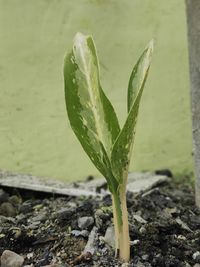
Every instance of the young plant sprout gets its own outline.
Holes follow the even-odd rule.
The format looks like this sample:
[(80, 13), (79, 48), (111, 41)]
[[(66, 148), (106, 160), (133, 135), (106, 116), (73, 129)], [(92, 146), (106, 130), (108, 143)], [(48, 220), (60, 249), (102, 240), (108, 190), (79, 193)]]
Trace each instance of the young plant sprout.
[(127, 118), (122, 128), (120, 128), (118, 120), (112, 105), (106, 96), (101, 86), (99, 76), (99, 64), (94, 43), (92, 37), (77, 33), (73, 45), (72, 51), (65, 56), (64, 67), (65, 98), (67, 111), (70, 123), (74, 132), (88, 156), (96, 167), (105, 178), (112, 196), (114, 221), (115, 233), (116, 253), (123, 261), (128, 262), (130, 257), (130, 243), (128, 221), (128, 215), (126, 201), (126, 188), (130, 158), (132, 152), (139, 106), (144, 86), (147, 78), (153, 51), (153, 41), (151, 41), (140, 57), (133, 69), (130, 78), (128, 86), (127, 107)]

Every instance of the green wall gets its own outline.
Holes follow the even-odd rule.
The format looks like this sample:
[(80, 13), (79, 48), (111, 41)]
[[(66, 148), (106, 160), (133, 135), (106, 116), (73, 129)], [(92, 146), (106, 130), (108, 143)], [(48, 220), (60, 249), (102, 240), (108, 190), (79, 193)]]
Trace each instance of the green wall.
[(71, 48), (73, 37), (77, 31), (92, 34), (95, 40), (100, 60), (101, 76), (103, 87), (116, 109), (122, 123), (125, 117), (126, 109), (126, 95), (128, 79), (133, 65), (145, 46), (152, 37), (155, 39), (155, 52), (152, 66), (142, 102), (138, 124), (135, 146), (131, 170), (153, 170), (157, 168), (169, 168), (177, 174), (191, 172), (192, 168), (191, 143), (191, 131), (186, 30), (185, 5), (183, 0), (131, 0), (67, 0), (0, 0), (0, 168), (43, 176), (48, 176), (69, 179), (79, 179), (89, 174), (98, 174), (95, 169), (87, 158), (69, 126), (65, 109), (62, 70), (63, 58), (66, 51)]

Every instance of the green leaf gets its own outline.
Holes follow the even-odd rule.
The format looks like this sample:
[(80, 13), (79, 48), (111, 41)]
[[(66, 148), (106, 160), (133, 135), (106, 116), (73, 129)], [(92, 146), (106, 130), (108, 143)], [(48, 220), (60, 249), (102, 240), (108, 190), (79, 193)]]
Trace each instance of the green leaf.
[(111, 158), (111, 162), (113, 174), (117, 180), (122, 184), (124, 177), (127, 177), (131, 154), (134, 140), (135, 130), (140, 102), (146, 80), (148, 73), (151, 61), (153, 48), (153, 42), (151, 41), (148, 46), (144, 51), (140, 58), (133, 69), (130, 79), (128, 89), (128, 115), (124, 125), (113, 147)]
[(105, 95), (101, 87), (99, 79), (99, 66), (96, 51), (92, 37), (78, 33), (75, 37), (73, 48), (71, 52), (66, 56), (64, 64), (65, 99), (67, 111), (71, 126), (85, 151), (99, 171), (102, 173), (107, 180), (110, 187), (113, 179), (111, 169), (111, 165), (110, 161), (112, 148), (114, 142), (120, 131), (119, 124), (113, 108), (110, 102)]
[(152, 40), (142, 54), (134, 67), (132, 72), (130, 78), (128, 86), (128, 91), (127, 100), (128, 112), (129, 112), (131, 107), (134, 102), (136, 97), (138, 94), (140, 89), (141, 89), (144, 79), (147, 74), (151, 58), (151, 56), (153, 49), (153, 40)]

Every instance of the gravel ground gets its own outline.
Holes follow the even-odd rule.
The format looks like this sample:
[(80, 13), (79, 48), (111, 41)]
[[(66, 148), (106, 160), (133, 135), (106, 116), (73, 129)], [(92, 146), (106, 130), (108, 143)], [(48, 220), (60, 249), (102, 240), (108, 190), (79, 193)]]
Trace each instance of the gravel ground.
[(13, 190), (0, 189), (0, 255), (6, 250), (10, 250), (24, 257), (24, 266), (28, 265), (36, 267), (51, 265), (60, 267), (75, 266), (79, 267), (94, 266), (98, 267), (102, 266), (112, 266), (165, 267), (200, 266), (200, 230), (200, 210), (195, 207), (193, 190), (189, 186), (183, 185), (178, 185), (171, 182), (148, 192), (135, 195), (131, 193), (127, 195), (127, 201), (129, 213), (129, 217), (131, 244), (131, 261), (129, 265), (123, 264), (114, 258), (113, 241), (112, 211), (110, 196), (106, 196), (102, 199), (97, 197), (55, 197), (45, 194), (38, 194), (31, 192), (25, 192)]

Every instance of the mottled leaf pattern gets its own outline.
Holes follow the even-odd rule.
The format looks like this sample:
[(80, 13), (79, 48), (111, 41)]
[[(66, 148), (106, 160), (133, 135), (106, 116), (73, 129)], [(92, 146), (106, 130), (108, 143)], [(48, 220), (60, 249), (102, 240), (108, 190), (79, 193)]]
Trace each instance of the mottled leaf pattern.
[(127, 177), (130, 160), (134, 138), (139, 106), (143, 90), (148, 73), (151, 61), (153, 48), (153, 42), (151, 41), (148, 46), (145, 50), (142, 55), (133, 69), (130, 79), (128, 89), (128, 116), (124, 125), (115, 143), (112, 151), (111, 162), (113, 174), (120, 184), (122, 184), (124, 177)]
[(119, 124), (114, 110), (110, 102), (105, 95), (101, 87), (99, 79), (99, 66), (94, 43), (91, 37), (78, 33), (75, 38), (73, 49), (65, 58), (64, 69), (65, 93), (66, 106), (70, 123), (77, 137), (91, 160), (97, 168), (104, 176), (107, 179), (110, 190), (116, 193), (119, 186), (127, 176), (132, 149), (140, 101), (150, 65), (153, 47), (153, 41), (149, 45), (144, 51), (132, 71), (128, 87), (128, 97), (127, 101), (128, 111), (128, 115), (122, 130), (120, 130)]
[(94, 44), (92, 38), (89, 36), (85, 36), (80, 33), (78, 33), (75, 38), (74, 45), (71, 53), (68, 54), (65, 59), (64, 68), (65, 94), (66, 106), (70, 123), (77, 137), (88, 155), (97, 168), (106, 178), (110, 186), (111, 186), (113, 178), (112, 176), (110, 159), (111, 157), (111, 152), (113, 144), (120, 131), (118, 121), (114, 109), (102, 90), (99, 80), (99, 70), (98, 61)]

